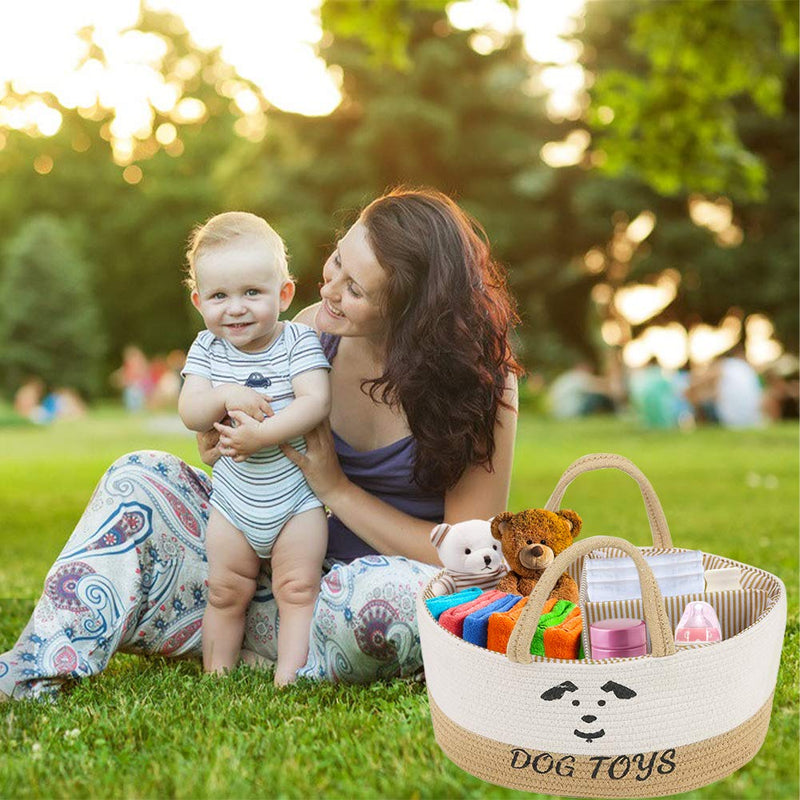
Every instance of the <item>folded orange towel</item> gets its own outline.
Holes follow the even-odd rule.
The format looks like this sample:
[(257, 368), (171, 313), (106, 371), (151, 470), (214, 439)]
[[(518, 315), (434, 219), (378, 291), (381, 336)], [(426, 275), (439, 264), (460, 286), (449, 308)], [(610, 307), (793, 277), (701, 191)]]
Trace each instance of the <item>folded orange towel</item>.
[[(529, 598), (525, 597), (507, 612), (499, 612), (492, 614), (489, 618), (487, 633), (487, 649), (505, 654), (510, 635)], [(543, 613), (548, 613), (557, 602), (555, 598), (548, 598), (543, 609)]]
[(580, 608), (576, 606), (560, 625), (545, 629), (543, 633), (545, 656), (549, 658), (566, 659), (577, 659), (582, 657), (581, 652), (582, 618)]

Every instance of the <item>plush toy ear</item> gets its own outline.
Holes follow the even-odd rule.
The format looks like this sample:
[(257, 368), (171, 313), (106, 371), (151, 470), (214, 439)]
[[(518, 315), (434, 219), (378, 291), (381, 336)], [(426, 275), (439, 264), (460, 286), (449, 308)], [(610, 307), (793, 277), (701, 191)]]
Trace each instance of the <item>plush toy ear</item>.
[(438, 549), (444, 540), (445, 537), (452, 527), (447, 524), (443, 523), (434, 527), (430, 534), (432, 544)]
[(505, 524), (515, 515), (508, 511), (504, 511), (494, 517), (491, 521), (491, 530), (492, 536), (496, 539), (501, 540), (505, 529)]
[(582, 520), (578, 514), (572, 510), (562, 509), (557, 512), (557, 515), (563, 518), (568, 523), (571, 532), (572, 538), (576, 538), (579, 534), (582, 526)]

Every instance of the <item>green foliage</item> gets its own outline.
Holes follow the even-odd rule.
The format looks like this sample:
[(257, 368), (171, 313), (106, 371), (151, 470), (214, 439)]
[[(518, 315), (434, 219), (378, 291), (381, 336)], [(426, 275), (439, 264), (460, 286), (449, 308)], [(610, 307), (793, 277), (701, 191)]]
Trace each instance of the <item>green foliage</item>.
[[(767, 176), (764, 161), (742, 141), (737, 125), (737, 105), (745, 97), (765, 114), (777, 117), (781, 112), (784, 74), (793, 66), (798, 45), (798, 6), (790, 0), (751, 2), (747, 0), (687, 0), (653, 3), (646, 0), (597, 0), (587, 4), (587, 17), (631, 27), (630, 52), (635, 60), (617, 68), (606, 66), (598, 69), (587, 120), (602, 138), (599, 162), (610, 175), (633, 174), (666, 196), (685, 191), (725, 193), (741, 199), (764, 200)], [(442, 10), (446, 4), (432, 0), (361, 2), (357, 0), (330, 0), (322, 6), (323, 27), (335, 36), (360, 39), (367, 46), (371, 63), (379, 66), (385, 63), (407, 69), (412, 56), (410, 16), (421, 10)], [(593, 68), (591, 50), (583, 63)], [(608, 118), (608, 108), (614, 110), (613, 122)], [(504, 0), (512, 8), (515, 0)]]
[(416, 11), (443, 12), (448, 4), (447, 0), (381, 0), (377, 2), (366, 3), (361, 0), (329, 0), (321, 6), (321, 20), (324, 30), (336, 37), (361, 39), (369, 50), (371, 64), (378, 69), (386, 65), (404, 71), (412, 66), (407, 48), (413, 26), (413, 17)]
[(8, 246), (0, 286), (0, 368), (4, 390), (12, 393), (29, 377), (39, 378), (52, 388), (63, 386), (76, 388), (88, 394), (97, 390), (104, 345), (97, 305), (89, 284), (89, 267), (76, 248), (66, 227), (54, 217), (39, 215), (28, 220)]
[[(401, 681), (361, 686), (305, 684), (277, 693), (267, 675), (242, 669), (225, 682), (202, 676), (200, 663), (117, 655), (103, 675), (83, 682), (56, 703), (26, 703), (0, 706), (0, 797), (181, 798), (281, 797), (286, 798), (520, 798), (520, 793), (486, 784), (456, 768), (444, 757), (433, 738), (424, 686)], [(796, 541), (798, 518), (797, 424), (756, 431), (698, 430), (689, 435), (642, 431), (612, 418), (553, 423), (522, 415), (517, 439), (510, 509), (543, 504), (569, 461), (587, 452), (622, 452), (647, 474), (661, 498), (676, 545), (723, 554), (764, 568), (783, 578), (789, 595), (789, 620), (770, 727), (763, 747), (750, 763), (729, 778), (686, 795), (694, 800), (798, 797), (798, 567)], [(85, 420), (50, 427), (0, 430), (0, 500), (4, 526), (0, 549), (0, 653), (15, 642), (41, 590), (44, 577), (90, 497), (92, 488), (109, 464), (127, 449), (166, 449), (199, 464), (191, 437), (156, 432), (150, 419), (106, 411)], [(645, 512), (637, 485), (621, 473), (605, 471), (584, 476), (570, 487), (565, 500), (585, 518), (584, 536), (612, 533), (644, 546), (648, 536)], [(777, 477), (778, 490), (747, 485), (749, 472)]]
[[(106, 371), (118, 366), (123, 346), (136, 343), (151, 355), (187, 347), (201, 323), (181, 284), (186, 243), (192, 226), (223, 209), (214, 167), (227, 149), (240, 141), (233, 129), (238, 117), (229, 98), (218, 93), (217, 85), (237, 75), (217, 52), (200, 52), (176, 17), (146, 12), (138, 28), (161, 36), (168, 47), (161, 66), (165, 75), (174, 79), (177, 71), (185, 70), (186, 57), (195, 64), (193, 75), (182, 80), (183, 94), (201, 100), (207, 108), (207, 119), (178, 126), (180, 150), (162, 148), (151, 138), (136, 145), (142, 150), (135, 162), (143, 171), (143, 180), (134, 186), (123, 180), (123, 166), (113, 162), (108, 141), (112, 110), (97, 108), (89, 119), (75, 109), (60, 108), (54, 96), (44, 98), (63, 115), (61, 130), (49, 138), (33, 138), (20, 131), (8, 131), (6, 145), (0, 152), (0, 216), (4, 221), (0, 237), (13, 234), (29, 216), (45, 210), (66, 221), (76, 233), (78, 243), (92, 264), (91, 285), (101, 301), (101, 321), (108, 338)], [(39, 155), (51, 158), (54, 166), (48, 174), (40, 175), (31, 168)], [(172, 120), (168, 113), (155, 111), (154, 127)]]
[[(797, 184), (798, 156), (798, 64), (783, 60), (776, 52), (765, 59), (781, 60), (782, 115), (767, 115), (756, 103), (739, 98), (732, 106), (735, 113), (735, 128), (747, 151), (755, 156), (765, 171), (766, 182), (761, 199), (742, 199), (734, 205), (734, 223), (743, 230), (743, 242), (735, 247), (718, 246), (711, 232), (694, 224), (687, 214), (687, 198), (682, 188), (675, 196), (663, 196), (630, 168), (616, 176), (598, 172), (578, 186), (578, 203), (585, 219), (609, 219), (619, 210), (631, 218), (646, 208), (656, 213), (656, 229), (633, 258), (631, 277), (642, 282), (668, 268), (679, 269), (683, 279), (677, 300), (655, 321), (663, 323), (675, 320), (687, 325), (701, 320), (715, 325), (734, 306), (746, 313), (763, 312), (775, 321), (777, 334), (790, 351), (798, 348), (798, 201)], [(640, 18), (630, 13), (630, 4), (620, 2), (589, 4), (582, 39), (591, 56), (586, 65), (602, 76), (614, 68), (633, 74), (646, 68), (631, 47), (631, 27)], [(777, 49), (771, 27), (754, 25), (752, 34), (762, 37), (761, 45), (747, 44), (749, 51), (760, 52), (770, 44)], [(667, 6), (684, 7), (682, 3), (651, 4), (653, 12)], [(721, 189), (723, 195), (736, 193), (735, 182)], [(617, 113), (609, 128), (615, 129), (621, 115)], [(739, 45), (730, 40), (727, 51)], [(752, 3), (754, 14), (763, 13)], [(717, 162), (711, 157), (708, 170)], [(594, 98), (593, 107), (602, 105)]]
[[(600, 68), (594, 91), (590, 121), (600, 135), (599, 148), (605, 159), (603, 168), (611, 174), (634, 173), (665, 196), (687, 191), (728, 194), (737, 198), (765, 200), (766, 167), (763, 160), (743, 144), (737, 124), (741, 100), (746, 99), (764, 114), (775, 118), (781, 114), (784, 77), (795, 61), (780, 49), (783, 27), (790, 26), (790, 14), (777, 14), (775, 4), (721, 0), (717, 2), (686, 0), (682, 2), (589, 4), (588, 15), (631, 15), (630, 54), (639, 60), (634, 69)], [(614, 111), (610, 120), (607, 109)]]

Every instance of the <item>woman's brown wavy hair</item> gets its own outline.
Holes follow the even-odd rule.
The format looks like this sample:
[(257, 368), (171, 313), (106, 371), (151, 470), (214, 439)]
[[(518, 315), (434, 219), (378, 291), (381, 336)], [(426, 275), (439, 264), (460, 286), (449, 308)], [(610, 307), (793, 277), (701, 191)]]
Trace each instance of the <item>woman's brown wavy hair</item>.
[(389, 324), (385, 372), (378, 378), (367, 382), (371, 398), (402, 407), (416, 442), (414, 480), (423, 489), (439, 492), (453, 487), (470, 464), (482, 464), (491, 469), (495, 450), (494, 429), (499, 406), (511, 407), (503, 397), (509, 372), (519, 376), (524, 371), (514, 356), (509, 341), (512, 328), (519, 321), (512, 298), (507, 290), (504, 270), (492, 258), (483, 227), (447, 196), (435, 190), (398, 188), (371, 202), (359, 216), (378, 262), (388, 273), (388, 287), (384, 301)]

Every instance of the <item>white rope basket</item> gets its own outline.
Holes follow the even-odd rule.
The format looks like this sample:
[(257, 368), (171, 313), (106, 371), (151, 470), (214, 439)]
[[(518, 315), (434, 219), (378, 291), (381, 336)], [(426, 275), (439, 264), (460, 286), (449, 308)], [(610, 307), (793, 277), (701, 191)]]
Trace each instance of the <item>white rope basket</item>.
[[(786, 621), (786, 591), (780, 579), (762, 570), (704, 552), (704, 567), (740, 567), (745, 594), (758, 593), (758, 601), (746, 606), (756, 611), (741, 615), (741, 629), (722, 642), (676, 650), (670, 618), (656, 580), (642, 555), (652, 549), (638, 548), (618, 537), (602, 536), (579, 540), (559, 555), (543, 574), (513, 630), (505, 655), (470, 644), (439, 626), (425, 604), (437, 575), (417, 598), (417, 615), (435, 738), (447, 756), (465, 771), (492, 783), (533, 792), (580, 797), (652, 797), (688, 791), (723, 778), (753, 758), (763, 742), (769, 723)], [(641, 613), (647, 625), (651, 645), (650, 654), (632, 659), (562, 660), (530, 655), (530, 646), (543, 606), (559, 576), (566, 571), (579, 581), (583, 559), (599, 549), (602, 554), (626, 554), (634, 560), (641, 584)], [(663, 511), (651, 484), (633, 464), (620, 456), (596, 454), (579, 459), (565, 472), (545, 508), (557, 511), (569, 482), (584, 472), (613, 467), (628, 473), (640, 484), (656, 550), (674, 550)], [(581, 595), (584, 626), (588, 616)]]

